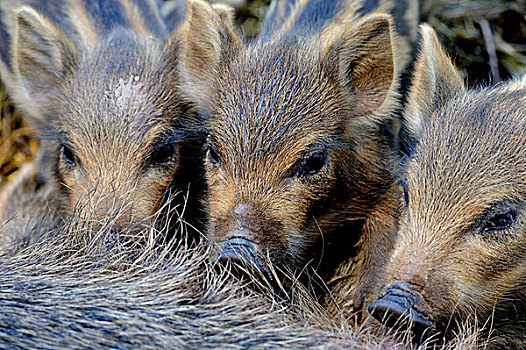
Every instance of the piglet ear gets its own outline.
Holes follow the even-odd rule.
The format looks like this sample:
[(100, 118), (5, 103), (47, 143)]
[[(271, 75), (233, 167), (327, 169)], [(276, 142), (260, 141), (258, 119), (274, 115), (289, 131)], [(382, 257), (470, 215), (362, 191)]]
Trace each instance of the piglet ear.
[(233, 10), (225, 5), (216, 5), (212, 7), (203, 0), (188, 0), (186, 18), (173, 36), (172, 40), (165, 48), (166, 55), (177, 60), (176, 64), (178, 68), (182, 96), (189, 102), (198, 106), (202, 105), (211, 98), (212, 86), (213, 77), (218, 74), (219, 67), (230, 55), (234, 55), (243, 46), (242, 41), (235, 32), (232, 25), (233, 19)]
[(329, 37), (336, 37), (335, 43), (328, 48), (327, 57), (330, 66), (335, 67), (337, 76), (343, 89), (348, 95), (357, 115), (371, 115), (381, 108), (394, 88), (395, 69), (392, 44), (393, 40), (392, 22), (389, 15), (376, 14), (365, 17), (351, 27), (345, 27), (339, 34), (337, 28), (333, 31), (337, 34), (328, 32), (324, 33)]
[(76, 54), (74, 48), (68, 41), (61, 31), (34, 9), (27, 6), (23, 6), (14, 11), (14, 31), (11, 52), (13, 64), (13, 69), (22, 93), (26, 93), (26, 97), (38, 105), (47, 98), (50, 88), (61, 82), (76, 64)]
[(429, 25), (424, 24), (420, 26), (421, 42), (421, 48), (417, 60), (414, 71), (405, 114), (405, 121), (407, 129), (412, 137), (418, 139), (421, 132), (421, 127), (426, 118), (430, 118), (434, 111), (444, 106), (447, 101), (465, 89), (463, 81), (458, 71), (442, 47), (438, 38), (435, 32)]

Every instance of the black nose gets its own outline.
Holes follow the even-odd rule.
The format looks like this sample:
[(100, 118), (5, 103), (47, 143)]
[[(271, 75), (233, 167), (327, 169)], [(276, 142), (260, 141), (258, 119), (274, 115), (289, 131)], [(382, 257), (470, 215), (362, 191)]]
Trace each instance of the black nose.
[(237, 231), (232, 234), (228, 240), (219, 243), (219, 251), (216, 258), (220, 263), (233, 262), (239, 265), (255, 268), (259, 271), (266, 274), (267, 272), (259, 262), (256, 245), (250, 239), (250, 235), (244, 231)]
[(405, 328), (411, 330), (415, 336), (421, 338), (427, 330), (430, 334), (434, 329), (434, 324), (426, 318), (427, 317), (418, 310), (422, 298), (420, 294), (411, 289), (407, 284), (400, 283), (396, 283), (384, 291), (374, 303), (368, 306), (369, 313), (376, 319), (385, 325), (392, 328)]

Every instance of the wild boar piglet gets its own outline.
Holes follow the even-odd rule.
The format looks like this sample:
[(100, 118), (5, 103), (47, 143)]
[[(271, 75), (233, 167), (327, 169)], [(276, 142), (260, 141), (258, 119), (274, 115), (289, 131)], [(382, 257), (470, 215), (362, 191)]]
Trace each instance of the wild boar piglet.
[(373, 316), (388, 326), (404, 325), (411, 328), (418, 338), (439, 332), (448, 337), (458, 331), (457, 325), (471, 318), (490, 334), (489, 343), (490, 348), (523, 348), (526, 325), (525, 260), (526, 244), (526, 133), (526, 76), (488, 88), (466, 89), (459, 74), (441, 46), (432, 28), (424, 24), (421, 29), (422, 47), (416, 68), (406, 116), (408, 130), (414, 141), (401, 184), (401, 213), (399, 233), (390, 259), (385, 268), (382, 285), (383, 291), (369, 309)]

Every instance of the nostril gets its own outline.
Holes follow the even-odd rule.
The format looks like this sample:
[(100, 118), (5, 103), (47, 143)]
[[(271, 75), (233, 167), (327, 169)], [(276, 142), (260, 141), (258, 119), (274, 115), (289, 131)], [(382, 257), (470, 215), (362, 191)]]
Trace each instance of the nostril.
[(394, 327), (402, 322), (405, 318), (409, 317), (412, 302), (411, 299), (388, 291), (388, 292), (376, 300), (373, 304), (369, 305), (368, 310), (373, 317), (388, 327)]
[(218, 259), (223, 260), (237, 260), (241, 261), (252, 262), (256, 257), (255, 247), (251, 242), (246, 240), (242, 238), (235, 237), (226, 241), (219, 243), (220, 252), (218, 254)]
[(408, 305), (410, 302), (407, 300), (405, 298), (389, 294), (385, 296), (376, 300), (373, 304), (369, 305), (368, 310), (371, 315), (379, 321), (387, 326), (392, 327), (399, 321), (399, 319), (409, 314), (410, 307)]
[(250, 235), (250, 232), (243, 230), (237, 230), (239, 231), (235, 231), (229, 236), (228, 241), (232, 241), (234, 239), (239, 239), (244, 240), (250, 243), (253, 243), (253, 237), (251, 233)]
[(216, 260), (223, 264), (233, 262), (239, 265), (255, 267), (257, 270), (266, 274), (267, 272), (259, 262), (257, 248), (254, 243), (247, 239), (248, 235), (240, 231), (235, 233), (226, 241), (219, 243), (219, 251), (216, 257)]
[(411, 290), (408, 286), (401, 284), (396, 284), (385, 290), (382, 294), (374, 303), (368, 306), (368, 310), (372, 317), (390, 328), (396, 327), (405, 328), (411, 330), (416, 336), (421, 337), (426, 330), (435, 328), (433, 324), (426, 316), (417, 310), (420, 299), (419, 294)]

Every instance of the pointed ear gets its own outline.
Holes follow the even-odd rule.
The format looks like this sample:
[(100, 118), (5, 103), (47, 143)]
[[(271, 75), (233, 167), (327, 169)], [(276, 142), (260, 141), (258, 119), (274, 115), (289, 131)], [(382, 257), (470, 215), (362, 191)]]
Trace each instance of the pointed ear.
[(35, 10), (27, 6), (23, 6), (14, 11), (14, 32), (11, 50), (14, 73), (23, 91), (27, 97), (38, 104), (44, 100), (49, 89), (65, 77), (75, 64), (75, 50), (62, 33), (49, 21), (42, 16)]
[[(331, 66), (335, 67), (337, 76), (343, 89), (352, 99), (352, 103), (357, 115), (370, 115), (379, 110), (384, 104), (396, 85), (394, 81), (395, 73), (395, 66), (393, 56), (393, 33), (390, 15), (374, 14), (363, 18), (355, 25), (345, 28), (338, 38), (335, 44), (330, 47), (327, 53), (327, 57)], [(335, 36), (328, 31), (324, 35)]]
[(230, 26), (231, 29), (232, 24), (233, 26), (235, 16), (235, 12), (233, 8), (228, 5), (221, 3), (214, 3), (210, 5), (213, 9), (219, 16), (225, 25)]
[(218, 72), (221, 63), (225, 61), (229, 55), (235, 54), (243, 46), (242, 41), (235, 32), (232, 25), (233, 17), (233, 10), (225, 5), (217, 5), (213, 8), (203, 0), (188, 0), (186, 18), (165, 49), (172, 57), (177, 57), (177, 62), (182, 96), (191, 103), (202, 106), (211, 98), (212, 87), (210, 83)]
[(419, 138), (422, 124), (426, 118), (430, 117), (434, 111), (444, 106), (446, 102), (459, 93), (464, 90), (464, 83), (458, 71), (442, 47), (438, 38), (434, 30), (427, 24), (420, 25), (421, 43), (421, 48), (417, 60), (414, 71), (405, 114), (404, 116), (407, 129), (412, 137)]

